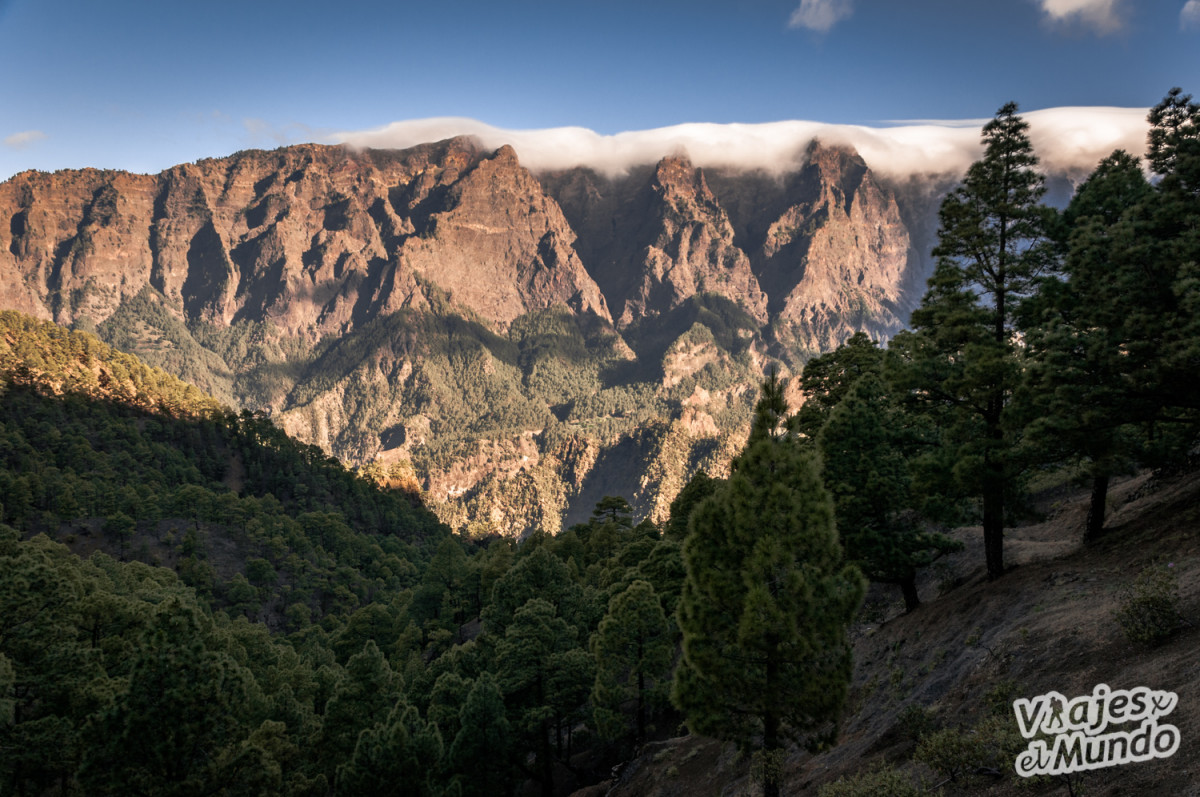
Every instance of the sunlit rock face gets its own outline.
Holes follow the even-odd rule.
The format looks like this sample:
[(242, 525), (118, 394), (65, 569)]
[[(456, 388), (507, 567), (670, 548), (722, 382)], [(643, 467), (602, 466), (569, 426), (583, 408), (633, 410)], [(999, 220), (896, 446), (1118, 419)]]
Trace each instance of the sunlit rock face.
[(718, 475), (736, 448), (763, 372), (774, 363), (793, 377), (805, 360), (863, 328), (879, 339), (899, 331), (920, 296), (930, 206), (900, 201), (849, 148), (811, 143), (788, 172), (698, 168), (682, 153), (613, 177), (587, 168), (535, 173), (524, 167), (511, 147), (487, 150), (473, 139), (457, 138), (399, 151), (304, 145), (184, 164), (153, 176), (94, 170), (22, 173), (0, 185), (0, 306), (88, 329), (236, 405), (269, 412), (289, 432), (353, 464), (409, 465), (446, 520), (518, 534), (535, 525), (551, 531), (581, 516), (604, 494), (624, 494), (643, 514), (659, 517), (698, 466)]

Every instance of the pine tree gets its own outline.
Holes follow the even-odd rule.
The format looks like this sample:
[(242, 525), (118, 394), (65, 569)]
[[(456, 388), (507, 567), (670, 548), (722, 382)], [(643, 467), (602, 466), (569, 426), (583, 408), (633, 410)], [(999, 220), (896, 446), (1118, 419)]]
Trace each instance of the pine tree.
[(455, 631), (468, 619), (468, 610), (475, 608), (470, 604), (474, 592), (468, 588), (472, 575), (470, 563), (462, 547), (454, 537), (446, 537), (439, 544), (414, 594), (409, 610), (410, 616), (428, 631), (437, 628)]
[(205, 646), (207, 620), (198, 609), (174, 597), (160, 607), (132, 663), (127, 691), (100, 717), (94, 729), (95, 739), (86, 749), (81, 775), (87, 791), (94, 794), (134, 794), (191, 795), (215, 791), (221, 778), (216, 770), (224, 746), (237, 743), (244, 734), (247, 687), (252, 677), (226, 654)]
[(920, 605), (915, 583), (917, 570), (932, 563), (941, 554), (962, 548), (961, 544), (941, 534), (924, 530), (917, 506), (919, 498), (914, 494), (910, 458), (921, 450), (927, 436), (918, 419), (904, 413), (892, 399), (883, 380), (875, 373), (864, 373), (832, 411), (816, 439), (824, 460), (825, 484), (833, 495), (838, 531), (848, 559), (858, 565), (870, 580), (900, 586), (907, 612)]
[(1148, 137), (1148, 160), (1153, 171), (1162, 177), (1161, 190), (1169, 194), (1200, 199), (1200, 104), (1193, 101), (1191, 96), (1183, 94), (1179, 87), (1170, 90), (1165, 98), (1149, 112), (1148, 118), (1151, 128)]
[(734, 462), (730, 479), (695, 510), (683, 551), (687, 574), (677, 618), (683, 634), (684, 659), (676, 673), (672, 698), (694, 732), (736, 742), (742, 748), (755, 751), (763, 772), (764, 794), (770, 797), (779, 793), (779, 769), (785, 744), (790, 741), (816, 743), (832, 731), (847, 691), (851, 670), (851, 650), (845, 632), (865, 592), (862, 577), (854, 567), (845, 565), (835, 529), (832, 502), (823, 485), (814, 453), (804, 451), (785, 426), (787, 407), (780, 382), (773, 373), (764, 385), (747, 446)]
[(16, 702), (12, 697), (12, 688), (16, 681), (14, 669), (5, 654), (0, 651), (0, 728), (7, 728), (13, 721), (15, 714), (15, 706)]
[(662, 701), (665, 683), (670, 672), (674, 651), (668, 623), (657, 595), (649, 582), (637, 579), (622, 593), (614, 597), (591, 642), (592, 653), (596, 663), (596, 678), (592, 693), (592, 700), (601, 734), (612, 739), (626, 732), (627, 723), (623, 715), (623, 706), (630, 701), (634, 704), (635, 742), (638, 746), (646, 740), (649, 713)]
[(1153, 192), (1136, 159), (1120, 150), (1103, 160), (1075, 194), (1063, 217), (1068, 237), (1063, 280), (1047, 280), (1027, 312), (1029, 436), (1041, 451), (1040, 458), (1048, 461), (1081, 460), (1093, 483), (1084, 539), (1095, 539), (1103, 530), (1109, 478), (1131, 466), (1145, 442), (1137, 420), (1146, 418), (1148, 407), (1127, 389), (1128, 343), (1126, 324), (1130, 314), (1128, 298), (1137, 293), (1148, 230), (1146, 217)]
[(799, 384), (806, 400), (796, 413), (793, 420), (794, 429), (808, 439), (815, 440), (834, 407), (841, 402), (856, 381), (865, 374), (871, 373), (878, 374), (883, 364), (885, 352), (862, 331), (854, 334), (835, 350), (806, 362)]
[(437, 782), (443, 750), (443, 743), (437, 727), (421, 718), (416, 708), (401, 699), (393, 708), (386, 721), (366, 729), (358, 736), (352, 757), (338, 768), (338, 790), (340, 794), (362, 797), (432, 797), (441, 793)]
[(444, 740), (452, 742), (460, 730), (459, 717), (463, 705), (472, 686), (471, 682), (463, 677), (456, 669), (451, 669), (439, 674), (430, 692), (427, 713), (428, 720), (436, 724)]
[(530, 599), (538, 597), (551, 603), (559, 616), (577, 628), (586, 629), (593, 627), (599, 613), (596, 609), (594, 593), (581, 587), (573, 578), (566, 564), (547, 550), (545, 546), (539, 546), (531, 553), (525, 556), (496, 582), (492, 590), (491, 600), (482, 613), (482, 620), (487, 631), (499, 637), (503, 635), (516, 613)]
[(506, 716), (503, 696), (493, 675), (485, 672), (473, 683), (459, 714), (459, 730), (450, 749), (450, 765), (461, 774), (456, 779), (463, 797), (486, 797), (508, 793), (512, 777), (512, 769), (509, 761), (511, 728)]
[(541, 783), (543, 796), (554, 795), (553, 763), (556, 757), (570, 757), (569, 749), (563, 750), (564, 731), (569, 732), (572, 715), (584, 701), (595, 676), (591, 657), (579, 645), (577, 630), (557, 615), (554, 604), (541, 598), (530, 598), (513, 616), (504, 636), (496, 645), (496, 658), (499, 663), (498, 680), (510, 713), (510, 723), (528, 749), (534, 752), (534, 765), (529, 774)]
[(1092, 480), (1092, 497), (1084, 538), (1090, 540), (1102, 532), (1109, 477), (1136, 464), (1157, 465), (1186, 455), (1200, 428), (1200, 404), (1193, 384), (1200, 369), (1200, 173), (1200, 106), (1175, 88), (1150, 113), (1148, 163), (1159, 178), (1153, 186), (1144, 179), (1138, 161), (1120, 150), (1104, 160), (1077, 192), (1064, 216), (1069, 232), (1064, 281), (1047, 283), (1031, 314), (1028, 341), (1034, 357), (1029, 371), (1040, 392), (1032, 401), (1037, 437), (1063, 448), (1062, 458), (1080, 458)]
[[(1148, 119), (1151, 125), (1147, 158), (1153, 171), (1159, 175), (1150, 222), (1149, 246), (1143, 272), (1127, 321), (1132, 359), (1128, 374), (1145, 397), (1157, 407), (1155, 421), (1177, 428), (1174, 454), (1188, 449), (1195, 436), (1200, 412), (1200, 398), (1195, 388), (1196, 374), (1200, 372), (1200, 105), (1176, 87), (1150, 112)], [(1143, 364), (1148, 366), (1139, 372), (1132, 369)]]
[(359, 736), (362, 732), (386, 721), (402, 692), (402, 684), (373, 640), (368, 640), (361, 651), (350, 658), (347, 663), (345, 673), (325, 708), (320, 752), (327, 769), (332, 770), (352, 756)]
[(1054, 251), (1048, 235), (1054, 212), (1039, 203), (1044, 191), (1044, 178), (1035, 169), (1037, 162), (1015, 103), (1009, 103), (983, 128), (984, 158), (971, 165), (962, 184), (946, 197), (940, 209), (939, 242), (932, 253), (939, 259), (922, 304), (912, 315), (913, 337), (903, 345), (913, 359), (912, 388), (932, 406), (944, 411), (949, 425), (945, 440), (956, 448), (954, 469), (964, 493), (981, 498), (985, 555), (990, 579), (1003, 575), (1003, 529), (1020, 470), (1014, 454), (1019, 429), (1014, 428), (1008, 410), (1022, 370), (1015, 325), (1019, 302), (1034, 291), (1037, 278), (1053, 263)]
[(669, 519), (663, 529), (663, 538), (680, 542), (686, 538), (690, 516), (695, 507), (714, 492), (719, 482), (708, 475), (704, 470), (699, 469), (673, 500), (669, 509)]

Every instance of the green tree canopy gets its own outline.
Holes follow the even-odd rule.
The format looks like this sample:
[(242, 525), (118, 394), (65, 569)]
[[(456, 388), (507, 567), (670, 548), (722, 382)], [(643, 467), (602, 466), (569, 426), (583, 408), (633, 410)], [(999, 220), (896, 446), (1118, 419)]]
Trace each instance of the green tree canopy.
[(87, 747), (81, 777), (89, 794), (128, 794), (199, 795), (222, 781), (217, 765), (225, 748), (240, 741), (238, 735), (247, 706), (246, 698), (251, 676), (227, 655), (205, 644), (209, 621), (195, 608), (173, 597), (158, 609), (131, 669), (127, 690), (97, 722), (95, 736)]
[(805, 401), (793, 417), (794, 430), (808, 439), (815, 440), (833, 408), (841, 402), (855, 382), (864, 374), (880, 372), (886, 353), (866, 333), (859, 331), (834, 350), (806, 362), (801, 377), (800, 385)]
[(613, 599), (591, 642), (592, 653), (596, 662), (596, 680), (591, 694), (600, 732), (610, 738), (624, 734), (627, 725), (623, 712), (626, 703), (633, 703), (635, 744), (645, 742), (649, 715), (665, 701), (674, 651), (668, 622), (657, 595), (649, 581), (637, 580)]
[(1092, 480), (1092, 496), (1084, 537), (1094, 539), (1103, 529), (1109, 478), (1131, 466), (1146, 442), (1137, 421), (1147, 417), (1146, 401), (1127, 389), (1129, 296), (1138, 294), (1142, 274), (1149, 207), (1153, 192), (1135, 158), (1119, 150), (1103, 160), (1076, 192), (1063, 217), (1068, 238), (1062, 278), (1047, 279), (1026, 311), (1028, 363), (1025, 394), (1030, 420), (1027, 448), (1037, 446), (1037, 458), (1048, 462), (1079, 460)]
[(553, 604), (541, 598), (531, 598), (514, 615), (496, 649), (499, 666), (498, 680), (508, 708), (510, 724), (523, 740), (525, 748), (534, 752), (535, 762), (529, 774), (541, 782), (543, 796), (550, 797), (554, 794), (553, 765), (555, 758), (563, 755), (562, 740), (573, 714), (583, 702), (594, 679), (594, 669), (591, 658), (581, 646), (576, 629), (558, 616)]
[(456, 779), (463, 797), (488, 797), (509, 792), (514, 770), (509, 759), (512, 745), (511, 732), (500, 687), (492, 674), (485, 672), (472, 685), (459, 714), (459, 729), (449, 752), (451, 767), (459, 774)]
[(858, 569), (845, 564), (835, 530), (833, 504), (822, 482), (815, 452), (805, 452), (786, 428), (787, 407), (779, 380), (773, 373), (764, 385), (747, 445), (734, 462), (731, 478), (695, 510), (683, 552), (687, 575), (677, 617), (683, 636), (683, 661), (677, 669), (671, 698), (695, 732), (737, 742), (743, 748), (759, 751), (765, 770), (764, 794), (778, 795), (778, 766), (787, 740), (814, 742), (832, 732), (847, 690), (851, 671), (851, 650), (845, 634), (865, 591)]
[(824, 481), (833, 496), (839, 534), (849, 560), (858, 565), (870, 580), (900, 585), (908, 612), (920, 604), (915, 584), (917, 569), (927, 565), (943, 553), (962, 548), (961, 544), (941, 534), (924, 530), (913, 485), (910, 460), (932, 443), (930, 431), (921, 419), (905, 412), (893, 399), (883, 379), (870, 372), (859, 377), (840, 403), (832, 410), (816, 441), (824, 459)]
[(912, 365), (910, 388), (946, 425), (945, 442), (954, 447), (954, 477), (965, 494), (980, 498), (988, 577), (996, 578), (1003, 574), (1003, 531), (1022, 467), (1014, 454), (1021, 430), (1008, 410), (1022, 370), (1015, 321), (1020, 302), (1035, 290), (1037, 279), (1053, 262), (1054, 252), (1049, 235), (1054, 212), (1040, 203), (1045, 184), (1027, 135), (1028, 124), (1018, 115), (1015, 103), (1008, 103), (983, 129), (984, 157), (970, 166), (962, 184), (947, 196), (941, 207), (936, 267), (920, 307), (912, 313), (912, 336), (897, 336)]

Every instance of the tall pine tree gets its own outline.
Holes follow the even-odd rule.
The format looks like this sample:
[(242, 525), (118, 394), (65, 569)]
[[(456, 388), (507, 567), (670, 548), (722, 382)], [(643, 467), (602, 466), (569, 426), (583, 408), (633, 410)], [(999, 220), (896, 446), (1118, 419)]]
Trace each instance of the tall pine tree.
[(1137, 159), (1119, 151), (1104, 160), (1080, 188), (1064, 215), (1069, 234), (1063, 281), (1048, 281), (1030, 314), (1029, 342), (1037, 438), (1058, 447), (1060, 457), (1080, 458), (1092, 480), (1092, 499), (1084, 537), (1093, 539), (1102, 530), (1109, 477), (1134, 464), (1159, 465), (1187, 454), (1200, 430), (1200, 403), (1193, 385), (1200, 366), (1200, 178), (1200, 106), (1175, 88), (1150, 113), (1148, 164), (1160, 178), (1153, 186), (1144, 179)]
[(835, 350), (812, 359), (805, 364), (799, 385), (806, 399), (791, 420), (792, 428), (806, 438), (814, 441), (833, 410), (846, 396), (856, 381), (865, 374), (881, 374), (885, 353), (866, 333), (858, 331)]
[(834, 728), (851, 675), (851, 653), (845, 630), (862, 600), (865, 583), (855, 567), (845, 565), (836, 533), (832, 503), (822, 483), (815, 454), (804, 450), (786, 426), (787, 407), (780, 382), (773, 373), (764, 385), (747, 446), (734, 462), (731, 477), (694, 511), (683, 550), (687, 575), (677, 617), (683, 636), (684, 660), (677, 670), (672, 696), (694, 732), (736, 742), (743, 749), (754, 750), (763, 770), (764, 796), (779, 795), (780, 766), (785, 745), (790, 741), (815, 742)]
[(940, 209), (939, 242), (933, 252), (938, 262), (921, 306), (912, 315), (913, 336), (905, 336), (902, 347), (911, 359), (912, 388), (929, 406), (939, 408), (949, 426), (944, 440), (956, 447), (954, 472), (964, 493), (980, 498), (988, 577), (997, 578), (1003, 573), (1003, 534), (1009, 502), (1016, 491), (1020, 467), (1014, 453), (1019, 432), (1007, 411), (1022, 368), (1015, 323), (1019, 303), (1033, 292), (1038, 276), (1054, 262), (1054, 250), (1048, 234), (1054, 212), (1039, 203), (1045, 189), (1023, 120), (1010, 102), (983, 129), (984, 157), (970, 166), (962, 184), (946, 197)]
[(460, 773), (455, 779), (462, 797), (488, 797), (509, 792), (513, 775), (509, 759), (512, 742), (510, 725), (506, 717), (503, 696), (494, 676), (485, 671), (473, 684), (459, 715), (459, 730), (449, 751), (451, 765)]
[(1150, 248), (1129, 320), (1132, 360), (1150, 366), (1136, 373), (1130, 369), (1130, 376), (1146, 398), (1158, 408), (1154, 420), (1172, 427), (1175, 453), (1189, 449), (1200, 421), (1200, 398), (1195, 388), (1197, 374), (1200, 370), (1200, 104), (1176, 88), (1151, 110), (1148, 119), (1151, 125), (1147, 158), (1153, 171), (1159, 175), (1151, 220)]
[(1146, 417), (1147, 405), (1126, 387), (1128, 298), (1136, 293), (1142, 270), (1151, 188), (1135, 158), (1119, 150), (1104, 160), (1077, 191), (1063, 216), (1068, 237), (1063, 279), (1048, 279), (1029, 308), (1026, 338), (1029, 356), (1027, 372), (1028, 403), (1032, 419), (1029, 436), (1036, 444), (1042, 458), (1051, 461), (1078, 460), (1091, 480), (1091, 502), (1085, 528), (1085, 539), (1095, 539), (1103, 529), (1109, 479), (1132, 465), (1144, 442), (1138, 420)]

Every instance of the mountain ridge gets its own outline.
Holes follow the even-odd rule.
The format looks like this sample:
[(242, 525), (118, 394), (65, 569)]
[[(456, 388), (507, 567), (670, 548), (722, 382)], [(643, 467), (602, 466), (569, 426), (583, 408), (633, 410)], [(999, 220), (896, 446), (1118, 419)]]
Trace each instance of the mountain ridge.
[[(542, 522), (559, 529), (575, 496), (630, 480), (591, 472), (620, 441), (642, 440), (645, 473), (635, 508), (659, 516), (692, 471), (711, 460), (712, 440), (739, 434), (760, 376), (772, 361), (787, 373), (861, 329), (883, 338), (902, 328), (928, 265), (910, 236), (898, 198), (851, 149), (812, 144), (799, 171), (776, 175), (699, 169), (679, 155), (615, 178), (584, 169), (535, 174), (521, 165), (511, 146), (490, 150), (462, 137), (392, 152), (305, 144), (184, 164), (150, 177), (95, 170), (22, 174), (0, 185), (0, 306), (90, 330), (238, 406), (270, 412), (288, 432), (353, 464), (411, 461), (447, 521), (518, 533)], [(504, 494), (514, 478), (525, 482), (526, 499)]]

